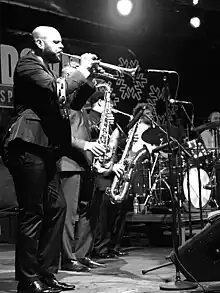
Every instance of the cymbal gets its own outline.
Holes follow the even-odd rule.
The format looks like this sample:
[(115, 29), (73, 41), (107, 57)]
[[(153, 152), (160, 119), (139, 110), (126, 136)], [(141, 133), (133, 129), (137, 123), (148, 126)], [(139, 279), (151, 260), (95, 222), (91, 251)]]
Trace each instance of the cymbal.
[[(143, 141), (150, 144), (159, 146), (161, 143), (162, 142), (163, 144), (168, 142), (167, 137), (167, 133), (165, 133), (158, 127), (154, 127), (156, 128), (151, 127), (143, 132), (142, 136), (141, 136)], [(179, 129), (175, 126), (171, 125), (170, 130), (170, 136), (176, 139), (178, 139), (179, 135)], [(166, 132), (166, 127), (164, 126), (162, 126), (162, 130), (163, 128)]]
[(160, 127), (156, 127), (154, 128), (150, 128), (144, 131), (141, 137), (144, 142), (154, 145), (158, 145), (158, 147), (161, 143), (161, 140), (164, 144), (166, 139), (166, 134), (162, 132), (159, 128)]
[(199, 132), (199, 133), (203, 131), (208, 129), (212, 129), (215, 128), (220, 127), (220, 121), (216, 121), (212, 122), (209, 122), (205, 124), (199, 126), (194, 129), (194, 131)]

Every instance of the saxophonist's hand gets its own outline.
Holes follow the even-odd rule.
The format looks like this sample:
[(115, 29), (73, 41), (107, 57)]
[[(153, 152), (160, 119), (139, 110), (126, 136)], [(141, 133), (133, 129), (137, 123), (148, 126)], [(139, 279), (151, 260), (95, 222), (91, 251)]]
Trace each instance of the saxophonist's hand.
[(88, 150), (92, 152), (95, 156), (100, 156), (104, 154), (106, 150), (105, 151), (105, 147), (97, 142), (86, 142), (85, 145), (84, 150)]
[(115, 174), (119, 177), (123, 175), (124, 171), (124, 165), (119, 163), (117, 163), (113, 165), (113, 169), (112, 169)]

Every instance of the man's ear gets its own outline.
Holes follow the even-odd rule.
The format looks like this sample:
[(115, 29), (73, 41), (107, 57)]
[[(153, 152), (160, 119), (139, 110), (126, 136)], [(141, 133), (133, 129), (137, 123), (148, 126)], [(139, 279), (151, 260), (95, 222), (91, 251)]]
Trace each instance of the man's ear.
[(98, 101), (98, 105), (101, 106), (102, 102), (102, 99), (99, 99)]
[(35, 39), (35, 43), (38, 48), (43, 49), (44, 47), (44, 43), (42, 39), (38, 38), (39, 39)]

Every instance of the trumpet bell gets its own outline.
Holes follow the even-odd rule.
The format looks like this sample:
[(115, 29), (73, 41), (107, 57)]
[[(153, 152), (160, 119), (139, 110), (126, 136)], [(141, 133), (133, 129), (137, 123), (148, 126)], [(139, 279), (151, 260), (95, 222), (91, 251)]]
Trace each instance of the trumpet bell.
[(135, 77), (137, 73), (138, 72), (140, 67), (138, 66), (134, 68), (129, 68), (131, 69), (127, 68), (123, 68), (123, 72), (132, 76), (133, 77)]

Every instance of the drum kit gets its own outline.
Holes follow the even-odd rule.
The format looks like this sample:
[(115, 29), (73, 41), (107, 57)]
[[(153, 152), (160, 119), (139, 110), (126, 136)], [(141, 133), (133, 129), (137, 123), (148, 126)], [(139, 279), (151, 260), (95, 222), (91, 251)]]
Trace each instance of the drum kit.
[[(145, 203), (150, 207), (159, 207), (164, 206), (169, 208), (172, 204), (171, 185), (172, 184), (174, 195), (180, 199), (180, 203), (185, 209), (189, 205), (193, 210), (204, 209), (208, 205), (218, 208), (218, 204), (216, 200), (216, 190), (217, 186), (216, 179), (216, 165), (219, 161), (220, 141), (220, 121), (214, 121), (199, 126), (194, 129), (197, 138), (191, 140), (187, 138), (183, 139), (181, 137), (180, 129), (172, 125), (169, 132), (171, 139), (168, 143), (166, 128), (162, 131), (161, 127), (153, 127), (146, 130), (142, 135), (142, 139), (148, 144), (156, 146), (151, 155), (151, 160), (137, 168), (139, 173), (136, 177), (136, 183), (140, 180), (139, 189), (135, 191), (145, 197)], [(170, 159), (167, 154), (171, 151), (172, 171), (169, 169)]]

